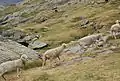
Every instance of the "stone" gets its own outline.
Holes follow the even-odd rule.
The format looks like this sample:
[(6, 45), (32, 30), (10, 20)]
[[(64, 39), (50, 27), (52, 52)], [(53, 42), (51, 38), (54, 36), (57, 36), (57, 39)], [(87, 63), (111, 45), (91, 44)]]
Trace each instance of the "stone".
[(15, 30), (11, 29), (10, 30), (2, 31), (2, 35), (1, 33), (2, 36), (12, 40), (17, 41), (24, 38), (26, 34), (23, 32), (19, 30)]
[(81, 26), (85, 26), (85, 25), (89, 24), (89, 20), (85, 19), (83, 20), (81, 20), (80, 24)]
[(29, 48), (36, 49), (40, 49), (47, 46), (47, 44), (43, 42), (40, 42), (38, 39), (37, 41), (31, 42), (28, 46)]
[(71, 46), (65, 49), (64, 51), (66, 51), (70, 53), (77, 54), (81, 54), (85, 52), (85, 49), (83, 48), (78, 44)]
[(30, 58), (28, 59), (35, 60), (39, 59), (38, 55), (39, 53), (35, 51), (20, 44), (16, 42), (5, 38), (1, 36), (0, 37), (0, 63), (11, 60), (17, 59), (23, 54), (25, 54)]

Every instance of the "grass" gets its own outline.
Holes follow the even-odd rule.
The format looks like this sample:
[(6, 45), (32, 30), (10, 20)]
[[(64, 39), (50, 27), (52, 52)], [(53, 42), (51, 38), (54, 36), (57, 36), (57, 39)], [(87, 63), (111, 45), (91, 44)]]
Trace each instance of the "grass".
[(42, 60), (40, 59), (41, 60), (37, 60), (26, 63), (24, 68), (25, 70), (28, 69), (36, 67), (41, 67), (42, 65)]
[[(112, 2), (107, 4), (101, 4), (97, 6), (99, 7), (87, 5), (83, 5), (75, 4), (70, 6), (66, 5), (62, 7), (60, 7), (59, 12), (56, 13), (51, 10), (42, 9), (38, 9), (41, 11), (36, 11), (38, 10), (34, 11), (38, 13), (32, 15), (35, 15), (36, 15), (34, 19), (36, 21), (41, 23), (34, 23), (34, 22), (26, 24), (27, 25), (17, 27), (17, 29), (20, 29), (24, 31), (30, 33), (28, 32), (36, 33), (41, 35), (40, 41), (41, 41), (45, 42), (49, 44), (48, 47), (41, 50), (40, 50), (41, 52), (47, 49), (56, 47), (62, 44), (63, 42), (68, 43), (71, 41), (77, 40), (82, 37), (87, 36), (85, 35), (91, 34), (95, 32), (92, 26), (88, 25), (85, 26), (88, 27), (84, 29), (80, 29), (83, 28), (80, 26), (81, 22), (80, 17), (84, 17), (91, 22), (97, 22), (98, 24), (97, 28), (99, 28), (98, 30), (103, 33), (110, 29), (110, 27), (114, 22), (115, 20), (119, 19), (119, 9), (117, 9), (118, 4), (116, 3)], [(40, 18), (42, 17), (46, 17), (47, 19), (46, 21), (42, 22), (40, 22)], [(30, 15), (26, 14), (23, 16), (27, 17), (33, 14), (32, 13), (28, 14)], [(67, 17), (65, 16), (66, 14), (67, 16)], [(102, 27), (103, 25), (104, 27), (104, 28)], [(112, 4), (114, 3), (114, 5)]]
[[(46, 79), (47, 76), (47, 80), (46, 81), (57, 81), (55, 80), (60, 81), (119, 81), (120, 77), (119, 74), (120, 74), (119, 70), (120, 72), (119, 68), (120, 68), (119, 64), (120, 62), (119, 57), (120, 57), (119, 53), (117, 54), (106, 55), (100, 56), (92, 60), (90, 60), (86, 62), (77, 63), (73, 65), (66, 67), (68, 68), (62, 67), (50, 70), (47, 70), (45, 75), (44, 75)], [(43, 76), (41, 79), (41, 76), (38, 77), (40, 78), (36, 80), (39, 81), (45, 81), (43, 80), (42, 80)]]
[[(71, 65), (67, 66), (60, 66), (56, 68), (48, 69), (45, 70), (44, 68), (35, 68), (27, 70), (22, 73), (22, 78), (14, 80), (11, 81), (29, 81), (27, 80), (32, 81), (119, 81), (120, 77), (119, 74), (120, 76), (120, 68), (119, 70), (120, 66), (119, 64), (120, 62), (120, 55), (119, 53), (115, 53), (113, 54), (98, 55), (96, 58), (90, 60), (84, 61), (78, 62), (80, 63), (75, 63)], [(6, 77), (10, 78), (12, 75), (12, 77), (16, 77), (13, 75), (15, 75), (14, 73), (12, 74), (7, 74), (10, 75)]]

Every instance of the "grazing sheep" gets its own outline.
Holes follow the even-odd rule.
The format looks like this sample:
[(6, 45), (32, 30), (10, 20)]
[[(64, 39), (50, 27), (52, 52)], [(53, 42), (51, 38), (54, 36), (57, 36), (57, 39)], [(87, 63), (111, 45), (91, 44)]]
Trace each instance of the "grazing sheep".
[(85, 48), (85, 46), (89, 46), (93, 44), (96, 44), (94, 43), (98, 40), (99, 41), (104, 40), (102, 38), (102, 34), (100, 33), (101, 34), (96, 34), (87, 36), (82, 38), (77, 41), (84, 46)]
[(20, 57), (21, 58), (16, 60), (10, 61), (5, 62), (0, 65), (0, 77), (1, 75), (4, 79), (6, 81), (6, 78), (4, 76), (5, 73), (10, 72), (14, 70), (17, 70), (17, 77), (20, 75), (18, 73), (25, 64), (25, 63), (28, 59), (28, 57), (24, 54)]
[(110, 31), (112, 36), (116, 39), (117, 37), (116, 38), (117, 35), (120, 31), (120, 21), (118, 20), (116, 20), (116, 24), (112, 25)]
[(64, 48), (68, 47), (67, 46), (67, 44), (63, 43), (62, 45), (53, 49), (48, 50), (44, 53), (42, 57), (43, 61), (43, 67), (46, 63), (46, 60), (50, 60), (51, 61), (56, 58), (58, 58), (60, 61), (60, 57), (59, 57), (61, 52), (65, 49)]

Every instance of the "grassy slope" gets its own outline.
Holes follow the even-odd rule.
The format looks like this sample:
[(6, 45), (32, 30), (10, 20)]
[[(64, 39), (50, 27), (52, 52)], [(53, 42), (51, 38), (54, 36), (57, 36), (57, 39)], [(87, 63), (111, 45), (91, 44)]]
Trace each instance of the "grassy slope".
[(100, 55), (94, 59), (85, 61), (84, 62), (74, 63), (73, 65), (65, 66), (60, 66), (56, 68), (46, 70), (39, 68), (30, 69), (23, 72), (21, 77), (20, 79), (16, 78), (15, 74), (14, 73), (9, 75), (9, 77), (7, 76), (8, 79), (12, 77), (14, 77), (9, 81), (119, 81), (120, 79), (120, 68), (119, 70), (120, 66), (119, 64), (120, 62), (120, 54), (118, 53), (114, 54), (110, 54)]
[[(101, 24), (105, 25), (105, 27), (99, 30), (102, 32), (106, 32), (109, 29), (111, 24), (117, 19), (120, 19), (120, 10), (118, 9), (119, 1), (119, 0), (115, 3), (102, 4), (101, 7), (80, 6), (79, 4), (73, 5), (70, 7), (65, 7), (61, 8), (61, 10), (65, 10), (63, 14), (63, 12), (55, 13), (51, 12), (45, 14), (49, 16), (53, 15), (52, 16), (52, 18), (40, 24), (36, 23), (38, 24), (33, 23), (26, 25), (27, 26), (16, 28), (19, 29), (29, 32), (37, 32), (37, 33), (42, 35), (41, 40), (49, 43), (51, 47), (48, 48), (56, 47), (63, 42), (67, 42), (67, 43), (72, 40), (76, 40), (81, 37), (93, 32), (92, 28), (90, 27), (86, 29), (82, 29), (82, 30), (77, 26), (76, 25), (80, 22), (77, 20), (75, 20), (77, 17), (84, 16), (91, 20), (93, 20), (98, 22)], [(100, 55), (98, 56), (94, 59), (88, 61), (76, 63), (72, 64), (74, 65), (65, 66), (61, 66), (56, 68), (45, 70), (42, 69), (44, 68), (35, 68), (24, 71), (20, 79), (17, 79), (15, 75), (15, 73), (11, 74), (9, 74), (5, 77), (7, 77), (11, 80), (9, 81), (119, 81), (120, 79), (120, 65), (119, 67), (120, 59), (120, 55), (119, 53), (115, 53), (115, 54), (104, 55)], [(64, 17), (65, 14), (68, 14), (68, 18)], [(46, 49), (42, 50), (39, 52), (46, 50)], [(46, 26), (47, 28), (47, 29), (45, 28)]]
[[(120, 15), (119, 17), (120, 10), (118, 9), (119, 1), (115, 2), (117, 3), (111, 2), (113, 3), (103, 4), (105, 3), (98, 5), (100, 6), (95, 6), (93, 7), (89, 5), (90, 6), (84, 6), (79, 4), (75, 4), (70, 6), (64, 6), (59, 8), (59, 12), (57, 13), (54, 12), (50, 10), (44, 10), (36, 13), (35, 18), (39, 21), (40, 19), (38, 18), (42, 15), (48, 18), (48, 20), (44, 22), (39, 24), (40, 23), (30, 23), (26, 25), (23, 27), (17, 27), (17, 29), (20, 29), (24, 31), (29, 32), (35, 33), (35, 32), (41, 35), (42, 37), (41, 36), (40, 40), (46, 42), (51, 46), (48, 48), (52, 48), (57, 46), (64, 42), (68, 43), (69, 42), (72, 40), (76, 40), (91, 33), (95, 32), (92, 27), (89, 27), (85, 29), (80, 29), (80, 25), (79, 24), (81, 21), (77, 18), (81, 17), (79, 16), (86, 17), (88, 20), (97, 22), (101, 25), (105, 25), (105, 27), (101, 29), (100, 28), (100, 32), (106, 32), (106, 30), (109, 30), (111, 24), (113, 24), (116, 19), (119, 19)], [(68, 17), (65, 17), (66, 13)]]

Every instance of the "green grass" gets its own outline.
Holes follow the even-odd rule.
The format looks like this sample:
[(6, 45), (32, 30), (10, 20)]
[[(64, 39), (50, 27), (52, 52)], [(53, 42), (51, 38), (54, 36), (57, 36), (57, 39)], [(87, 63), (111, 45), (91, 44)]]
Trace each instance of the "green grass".
[[(113, 24), (115, 20), (119, 19), (119, 14), (120, 12), (118, 8), (117, 9), (118, 4), (113, 2), (109, 2), (111, 3), (103, 4), (98, 5), (98, 7), (89, 5), (82, 5), (76, 4), (69, 6), (65, 5), (67, 6), (60, 7), (59, 12), (56, 13), (50, 10), (42, 9), (43, 10), (39, 9), (35, 11), (35, 14), (33, 12), (29, 14), (25, 14), (22, 16), (27, 17), (28, 17), (32, 15), (32, 14), (36, 16), (34, 17), (35, 22), (32, 22), (27, 24), (22, 27), (22, 26), (17, 27), (17, 29), (20, 29), (24, 31), (30, 33), (28, 32), (36, 33), (41, 35), (40, 41), (41, 41), (45, 42), (49, 44), (48, 47), (41, 50), (40, 50), (41, 52), (46, 50), (47, 49), (53, 48), (58, 46), (62, 44), (63, 42), (68, 43), (71, 41), (77, 40), (82, 37), (87, 36), (85, 35), (91, 34), (95, 32), (92, 26), (88, 25), (85, 25), (88, 27), (84, 29), (81, 28), (80, 24), (81, 20), (78, 18), (83, 17), (84, 17), (91, 22), (95, 22), (98, 23), (97, 29), (98, 28), (100, 28), (99, 31), (104, 33), (105, 32), (109, 30), (111, 25)], [(46, 17), (48, 19), (44, 22), (40, 22), (40, 18), (42, 17)], [(67, 17), (64, 16), (67, 14)], [(100, 27), (103, 26), (104, 26), (104, 28)], [(117, 2), (119, 2), (118, 0)]]
[[(82, 62), (71, 64), (73, 65), (65, 66), (61, 66), (56, 68), (48, 69), (45, 70), (44, 68), (39, 68), (27, 70), (23, 73), (24, 75), (24, 81), (28, 81), (26, 80), (33, 81), (119, 81), (120, 77), (119, 74), (120, 76), (120, 68), (119, 70), (120, 66), (119, 64), (120, 62), (120, 54), (118, 53), (113, 53), (115, 54), (110, 54), (100, 55), (93, 59)], [(21, 79), (20, 79), (16, 81), (21, 81)]]

